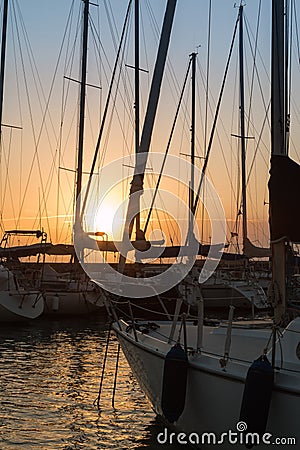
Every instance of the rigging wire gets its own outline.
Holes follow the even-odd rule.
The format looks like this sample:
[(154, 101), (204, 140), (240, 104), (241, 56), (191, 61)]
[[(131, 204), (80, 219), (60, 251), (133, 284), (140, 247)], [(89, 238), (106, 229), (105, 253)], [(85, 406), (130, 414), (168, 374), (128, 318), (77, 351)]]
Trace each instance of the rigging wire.
[[(52, 81), (49, 95), (47, 100), (46, 100), (37, 69), (25, 25), (21, 13), (19, 5), (17, 3), (17, 8), (14, 8), (14, 20), (19, 44), (19, 48), (21, 48), (20, 39), (20, 30), (17, 24), (17, 11), (20, 18), (21, 29), (25, 38), (25, 42), (27, 53), (29, 56), (31, 68), (34, 83), (37, 93), (40, 106), (42, 109), (40, 91), (46, 104), (42, 119), (42, 122), (39, 133), (35, 135), (33, 124), (33, 118), (29, 100), (30, 94), (29, 96), (28, 84), (26, 80), (24, 60), (21, 55), (21, 60), (27, 97), (27, 101), (29, 105), (32, 129), (34, 135), (35, 149), (26, 185), (24, 191), (23, 199), (20, 204), (19, 218), (19, 222), (25, 202), (26, 195), (28, 190), (35, 160), (37, 161), (41, 186), (42, 186), (42, 194), (44, 206), (44, 210), (46, 213), (46, 219), (51, 232), (47, 211), (47, 201), (50, 190), (51, 180), (53, 176), (55, 163), (54, 162), (55, 157), (52, 151), (53, 160), (48, 179), (45, 186), (42, 174), (39, 155), (38, 152), (42, 131), (45, 128), (49, 139), (47, 126), (45, 121), (48, 114), (53, 130), (55, 135), (55, 133), (49, 110), (49, 104), (53, 89), (54, 81), (58, 66), (58, 62), (56, 67), (54, 76)], [(41, 87), (39, 91), (38, 85)], [(60, 52), (61, 54), (62, 46)]]
[[(38, 142), (39, 142), (43, 129), (45, 129), (52, 154), (52, 164), (49, 173), (45, 186), (42, 178), (41, 182), (44, 204), (43, 210), (46, 214), (48, 216), (46, 207), (55, 170), (56, 160), (56, 152), (53, 153), (47, 125), (46, 120), (46, 116), (49, 116), (50, 123), (55, 136), (55, 129), (49, 110), (49, 104), (53, 87), (53, 84), (52, 84), (48, 98), (46, 99), (35, 61), (26, 28), (20, 9), (19, 5), (17, 4), (20, 21), (23, 33), (25, 37), (25, 41), (28, 55), (30, 55), (30, 61), (31, 69), (41, 110), (43, 112), (43, 116), (40, 133), (38, 138)], [(46, 106), (44, 110), (42, 105), (40, 93), (40, 91), (44, 102)], [(39, 218), (37, 217), (33, 226), (34, 226)], [(50, 225), (48, 221), (48, 226), (50, 229)], [(38, 89), (38, 85), (40, 86), (40, 90)], [(54, 82), (55, 77), (54, 75), (53, 82)]]
[[(147, 49), (147, 43), (145, 29), (144, 20), (144, 16), (142, 13), (140, 16), (140, 33), (142, 36), (143, 46), (141, 46), (145, 49), (144, 54), (145, 62), (145, 66), (148, 70), (149, 75), (149, 65), (150, 67)], [(146, 108), (146, 98), (144, 101), (144, 97), (140, 94), (140, 105), (142, 108), (144, 112)], [(148, 75), (147, 80), (147, 91), (151, 90), (150, 89), (150, 85), (151, 81), (150, 80), (150, 76)]]
[[(12, 42), (14, 61), (15, 74), (16, 84), (16, 90), (18, 102), (18, 108), (20, 124), (21, 131), (20, 142), (20, 149), (19, 172), (19, 186), (18, 205), (18, 209), (20, 209), (20, 205), (22, 194), (23, 167), (23, 130), (22, 132), (23, 124), (22, 109), (21, 94), (21, 90), (19, 81), (16, 46), (15, 37), (14, 33), (12, 33)], [(17, 216), (15, 212), (13, 212), (13, 216), (15, 221), (15, 228), (17, 228)], [(11, 26), (13, 30), (13, 20), (11, 16)], [(14, 209), (14, 202), (11, 198), (13, 207)]]
[[(248, 186), (250, 180), (251, 174), (255, 166), (255, 163), (258, 151), (259, 151), (265, 163), (266, 167), (268, 167), (268, 163), (263, 155), (260, 150), (260, 145), (265, 127), (265, 123), (268, 122), (269, 118), (268, 112), (270, 107), (270, 103), (266, 105), (262, 86), (258, 72), (256, 60), (257, 60), (257, 52), (259, 55), (258, 44), (258, 37), (260, 20), (261, 8), (261, 1), (260, 1), (258, 14), (256, 31), (254, 39), (255, 44), (253, 49), (252, 43), (250, 35), (251, 33), (249, 24), (246, 18), (245, 19), (246, 30), (248, 39), (249, 46), (252, 56), (253, 61), (251, 81), (249, 84), (250, 85), (249, 104), (249, 110), (247, 118), (248, 128), (247, 134), (249, 134), (250, 123), (255, 131), (255, 125), (250, 121), (250, 116), (252, 108), (252, 103), (254, 84), (254, 78), (256, 74), (263, 104), (264, 105), (265, 113), (258, 139), (253, 155), (247, 177), (246, 186)], [(241, 210), (241, 204), (240, 202), (237, 208), (237, 212)], [(252, 198), (251, 197), (251, 202), (252, 206), (254, 206)], [(239, 216), (239, 212), (237, 213), (237, 220)], [(263, 61), (263, 65), (265, 69), (265, 65)]]
[(144, 233), (146, 233), (149, 223), (154, 204), (158, 191), (162, 176), (163, 172), (166, 162), (174, 132), (178, 117), (183, 97), (191, 64), (191, 60), (189, 60), (189, 62), (184, 81), (183, 86), (177, 107), (174, 120), (172, 126), (170, 134), (165, 152), (160, 172), (158, 180), (156, 184), (156, 185), (153, 197), (149, 210), (148, 216), (147, 216), (144, 228)]
[(12, 188), (9, 177), (9, 167), (11, 159), (12, 138), (12, 128), (10, 128), (9, 144), (7, 157), (5, 158), (5, 152), (3, 152), (4, 159), (5, 159), (6, 171), (4, 183), (3, 195), (3, 199), (2, 200), (4, 205), (5, 201), (6, 193), (6, 188), (7, 190), (8, 188), (11, 201), (11, 205), (13, 217), (16, 222), (16, 217), (14, 203), (13, 198), (14, 200)]
[(110, 30), (114, 46), (116, 51), (117, 51), (118, 47), (117, 39), (118, 33), (116, 23), (114, 19), (114, 16), (110, 1), (109, 2), (108, 1), (109, 5), (107, 5), (107, 0), (105, 0), (104, 3), (105, 11), (106, 9), (106, 14)]
[[(15, 209), (15, 202), (12, 193), (11, 185), (10, 180), (8, 176), (9, 172), (9, 166), (11, 147), (12, 132), (12, 128), (10, 128), (9, 140), (8, 157), (6, 157), (3, 135), (1, 141), (1, 149), (0, 162), (1, 172), (4, 163), (6, 167), (6, 172), (4, 182), (4, 187), (2, 184), (2, 172), (1, 175), (1, 211), (2, 213), (5, 207), (6, 191), (8, 188), (10, 199), (10, 205), (12, 209), (12, 213), (14, 222), (16, 228), (16, 217), (17, 217)], [(17, 93), (18, 103), (20, 107), (20, 94), (17, 66), (15, 62), (15, 70), (17, 82)], [(14, 35), (12, 41), (13, 47), (14, 62), (16, 60), (16, 49)], [(4, 225), (2, 215), (1, 216), (1, 225), (4, 231), (6, 227)], [(19, 108), (20, 116), (20, 123), (22, 124), (21, 108)], [(21, 147), (21, 155), (22, 153), (22, 145)]]
[[(102, 159), (103, 159), (105, 155), (105, 151), (103, 151), (101, 155)], [(122, 131), (124, 139), (123, 142), (126, 142), (125, 138), (124, 131)], [(130, 98), (129, 94), (128, 96), (127, 94), (127, 98)], [(116, 113), (118, 117), (118, 110)], [(129, 152), (129, 147), (128, 149), (128, 154)], [(120, 96), (120, 91), (119, 94)], [(120, 118), (119, 121), (120, 123)], [(110, 127), (109, 128), (110, 130)]]
[(295, 2), (295, 0), (292, 0), (292, 9), (294, 12), (295, 23), (295, 27), (296, 31), (295, 30), (296, 36), (296, 42), (298, 57), (298, 63), (300, 63), (300, 49), (299, 40), (298, 23), (297, 14), (297, 10)]
[[(37, 159), (38, 171), (40, 180), (42, 180), (41, 168), (37, 150), (40, 134), (37, 138), (34, 127), (33, 113), (30, 100), (29, 87), (28, 82), (26, 77), (25, 64), (22, 52), (20, 52), (20, 60), (22, 71), (25, 89), (25, 95), (27, 99), (27, 103), (29, 110), (29, 115), (33, 137), (35, 150), (29, 175), (26, 186), (19, 214), (21, 215), (25, 200), (25, 195), (29, 186), (29, 182), (30, 180), (34, 162), (35, 159)], [(16, 12), (15, 3), (13, 3), (13, 9), (14, 19), (16, 30), (17, 39), (20, 51), (22, 47), (20, 39), (20, 31), (17, 22), (17, 17)], [(19, 216), (17, 223), (18, 226), (21, 217)], [(35, 87), (36, 87), (35, 78), (33, 74)], [(43, 198), (44, 196), (44, 188), (43, 190)]]
[[(254, 83), (255, 73), (256, 61), (258, 46), (258, 40), (260, 23), (261, 11), (261, 0), (260, 0), (258, 10), (257, 23), (256, 27), (255, 40), (253, 54), (253, 62), (251, 78), (250, 92), (249, 99), (249, 108), (248, 115), (250, 118), (250, 113), (252, 104), (252, 100), (254, 89)], [(249, 135), (249, 126), (250, 124), (248, 120), (247, 135)], [(248, 34), (249, 45), (251, 46), (251, 43), (249, 33)]]
[(132, 0), (130, 0), (127, 9), (125, 20), (124, 22), (119, 46), (113, 71), (112, 78), (109, 88), (101, 125), (99, 132), (93, 159), (92, 165), (90, 171), (90, 176), (89, 176), (86, 190), (81, 213), (81, 220), (83, 219), (83, 215), (85, 210), (87, 199), (89, 192), (93, 175), (98, 157), (99, 150), (105, 123), (111, 96), (112, 94), (113, 83), (118, 64), (119, 59), (124, 38), (127, 28), (128, 19), (130, 11)]
[(232, 39), (229, 53), (227, 61), (224, 75), (221, 89), (218, 100), (216, 112), (212, 128), (205, 160), (202, 170), (201, 178), (199, 184), (194, 203), (193, 211), (192, 212), (194, 216), (196, 213), (199, 201), (201, 188), (202, 188), (204, 177), (206, 171), (209, 158), (212, 146), (216, 126), (222, 98), (225, 86), (225, 81), (226, 81), (229, 68), (229, 64), (231, 59), (232, 52), (236, 34), (238, 22), (238, 18), (236, 21)]
[[(104, 69), (102, 58), (101, 49), (98, 50), (96, 45), (96, 41), (94, 38), (94, 48), (95, 46), (94, 52), (96, 56), (96, 57), (99, 56), (99, 63), (97, 58), (96, 59), (96, 64), (98, 64), (98, 68), (99, 84), (101, 86), (101, 90), (103, 85), (103, 80), (102, 76)], [(100, 9), (98, 6), (97, 11), (97, 29), (99, 30), (98, 34), (100, 43), (102, 40), (102, 38), (100, 34), (101, 33), (100, 18)], [(102, 108), (102, 89), (99, 101), (99, 125), (98, 123), (99, 127), (101, 123)], [(91, 23), (91, 19), (90, 17), (90, 21)]]
[(285, 125), (285, 135), (284, 139), (285, 145), (285, 151), (288, 156), (289, 152), (289, 122), (290, 114), (289, 116), (290, 109), (291, 93), (290, 89), (291, 85), (291, 59), (290, 61), (292, 41), (291, 39), (292, 33), (292, 23), (290, 19), (291, 10), (290, 7), (290, 1), (287, 0), (285, 7), (285, 33), (286, 35), (284, 53), (285, 51), (285, 81), (284, 103)]
[[(115, 90), (120, 96), (122, 102), (125, 106), (127, 99), (126, 113), (128, 118), (133, 126), (134, 121), (132, 117), (131, 110), (131, 103), (129, 99), (132, 98), (128, 93), (128, 89), (126, 87), (126, 98), (123, 94), (120, 89), (119, 90), (116, 86)], [(106, 154), (107, 148), (105, 144), (103, 146), (98, 165), (100, 169), (103, 165)], [(116, 112), (120, 127), (123, 134), (124, 142), (126, 143), (124, 127), (122, 125), (123, 121), (122, 121), (118, 112)], [(92, 29), (95, 36), (95, 43), (100, 39), (94, 24), (93, 23)], [(123, 50), (121, 61), (119, 64), (119, 68), (120, 72), (123, 63), (125, 59), (125, 50)], [(128, 86), (127, 85), (126, 78), (123, 73), (119, 73), (118, 78), (122, 77), (124, 85)], [(105, 50), (101, 44), (101, 48), (104, 52), (108, 62), (107, 54), (106, 56)], [(130, 146), (127, 146), (127, 151), (130, 155)], [(128, 28), (126, 32), (126, 38), (123, 40), (127, 41)], [(108, 139), (109, 133), (107, 133), (106, 142)], [(106, 77), (107, 82), (109, 83), (108, 77)], [(114, 106), (116, 103), (116, 95), (115, 100)], [(111, 73), (112, 71), (111, 67), (110, 69)], [(120, 81), (117, 85), (119, 86)], [(112, 128), (110, 126), (109, 130)]]
[[(206, 157), (207, 142), (208, 124), (208, 115), (209, 99), (208, 94), (209, 96), (209, 92), (208, 85), (209, 87), (210, 67), (210, 62), (211, 40), (211, 15), (212, 9), (211, 0), (209, 1), (208, 20), (208, 31), (207, 54), (206, 74), (205, 95), (205, 110), (204, 133), (204, 160)], [(204, 223), (205, 209), (204, 202), (202, 202), (202, 212), (201, 217), (202, 215), (201, 226), (201, 242), (203, 242), (204, 236)], [(205, 197), (205, 181), (203, 187), (203, 200)]]
[[(239, 234), (237, 230), (237, 221), (239, 226), (240, 226), (241, 209), (242, 205), (241, 204), (242, 200), (241, 199), (241, 191), (242, 193), (241, 184), (241, 159), (239, 155), (240, 154), (239, 143), (239, 139), (236, 144), (237, 155), (236, 156), (236, 194), (235, 198), (236, 202), (235, 210), (236, 218), (234, 229), (238, 235)], [(237, 81), (238, 76), (239, 72), (239, 68), (238, 57), (236, 61), (235, 77), (234, 86), (236, 87), (238, 82)], [(234, 113), (236, 111), (236, 107), (237, 106), (233, 107), (232, 120), (232, 130), (233, 128), (233, 124), (236, 120)], [(236, 99), (237, 95), (236, 91), (240, 90), (235, 88), (234, 93), (234, 97), (233, 101), (235, 106), (238, 100)], [(237, 248), (239, 252), (239, 245), (237, 239)], [(231, 141), (234, 139), (231, 137)], [(236, 128), (236, 123), (235, 126)]]
[[(231, 191), (233, 194), (236, 201), (236, 196), (234, 187), (233, 186), (233, 182), (232, 177), (230, 174), (233, 172), (229, 170), (227, 159), (224, 151), (223, 144), (222, 140), (218, 131), (217, 129), (216, 132), (216, 136), (220, 151), (221, 151), (225, 168), (227, 175), (231, 187)], [(201, 76), (202, 85), (205, 86), (205, 74), (200, 64), (199, 68), (199, 72)], [(224, 124), (221, 117), (220, 118), (220, 123), (222, 127), (226, 137), (228, 141), (229, 147), (231, 147), (231, 144), (229, 139), (228, 139)], [(209, 100), (209, 109), (212, 116), (214, 115), (214, 113), (211, 100), (210, 102)], [(210, 89), (209, 95), (210, 93), (210, 97), (214, 103), (215, 104), (216, 103), (214, 99), (213, 93)]]
[[(252, 100), (254, 88), (255, 70), (256, 58), (257, 54), (258, 42), (259, 31), (260, 27), (261, 7), (261, 0), (260, 0), (258, 10), (256, 30), (255, 37), (254, 50), (252, 70), (251, 77), (250, 87), (249, 100), (249, 110), (248, 114), (249, 118), (250, 118), (252, 107)], [(251, 212), (253, 216), (255, 210), (258, 214), (258, 197), (257, 182), (255, 183), (256, 189), (255, 191), (256, 195), (256, 207), (254, 211)], [(248, 136), (251, 134), (249, 133), (250, 127), (250, 122), (248, 119), (247, 124), (247, 128), (246, 135)], [(255, 167), (255, 180), (257, 180), (256, 176), (257, 176), (256, 168), (256, 164)], [(246, 151), (248, 154), (248, 149), (247, 140), (246, 143)], [(252, 201), (251, 193), (250, 192), (251, 205), (253, 204)], [(253, 158), (253, 162), (257, 160)], [(249, 179), (249, 174), (248, 176), (248, 181)], [(247, 61), (246, 59), (246, 63), (247, 65)]]
[[(291, 4), (291, 25), (294, 17), (294, 31), (291, 35), (295, 36), (295, 51), (297, 59), (297, 66), (299, 69), (300, 61), (299, 36), (298, 25), (297, 11), (296, 2), (293, 0)], [(296, 120), (299, 125), (299, 120), (300, 112), (297, 101), (290, 95), (290, 102), (292, 106), (295, 113), (293, 116), (293, 120)], [(295, 143), (292, 134), (289, 137), (290, 144), (294, 151), (296, 155), (298, 160), (300, 159), (299, 150), (299, 144), (295, 145)], [(290, 49), (290, 59), (292, 55), (292, 51)], [(290, 82), (290, 92), (291, 94), (291, 80)], [(292, 44), (292, 37), (290, 40)], [(292, 69), (290, 73), (292, 76)], [(291, 110), (290, 106), (288, 110)]]
[[(58, 159), (57, 188), (56, 214), (57, 216), (55, 233), (57, 242), (61, 241), (63, 230), (62, 226), (59, 233), (60, 205), (61, 200), (63, 204), (63, 209), (67, 215), (69, 211), (73, 211), (74, 206), (72, 198), (71, 205), (67, 206), (65, 200), (64, 193), (61, 186), (61, 167), (65, 165), (64, 162), (63, 137), (63, 131), (65, 123), (65, 118), (67, 106), (67, 102), (69, 95), (71, 83), (70, 84), (70, 79), (64, 77), (62, 87), (62, 95), (60, 117), (60, 121), (59, 136), (57, 144)], [(70, 46), (71, 38), (72, 26), (74, 18), (74, 10), (75, 0), (73, 0), (70, 9), (66, 24), (58, 60), (56, 64), (58, 66), (63, 47), (66, 45), (65, 57), (63, 71), (64, 74), (69, 74), (69, 78), (71, 78), (74, 63), (76, 43), (78, 38), (80, 25), (80, 13), (77, 17), (77, 22), (75, 26), (75, 34), (72, 47)], [(67, 145), (73, 124), (75, 120), (75, 111), (71, 122), (65, 145), (65, 150)], [(69, 178), (66, 181), (70, 193), (75, 191), (72, 189)]]

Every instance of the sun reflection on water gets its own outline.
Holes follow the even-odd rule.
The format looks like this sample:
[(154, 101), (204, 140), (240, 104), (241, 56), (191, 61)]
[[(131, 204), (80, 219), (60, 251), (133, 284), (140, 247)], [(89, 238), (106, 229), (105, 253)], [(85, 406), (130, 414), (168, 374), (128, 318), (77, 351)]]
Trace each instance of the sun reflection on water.
[(39, 449), (62, 449), (66, 450), (83, 449), (101, 449), (162, 448), (156, 444), (156, 435), (161, 429), (149, 404), (140, 390), (122, 354), (120, 356), (115, 403), (115, 410), (112, 406), (112, 394), (115, 371), (117, 343), (114, 337), (110, 343), (99, 412), (95, 404), (98, 394), (100, 378), (107, 333), (107, 324), (90, 317), (89, 321), (85, 319), (62, 321), (51, 321), (40, 320), (28, 325), (6, 326), (0, 330), (0, 352), (2, 356), (0, 378), (1, 403), (0, 410), (0, 447), (6, 450), (15, 450), (18, 445), (26, 450)]

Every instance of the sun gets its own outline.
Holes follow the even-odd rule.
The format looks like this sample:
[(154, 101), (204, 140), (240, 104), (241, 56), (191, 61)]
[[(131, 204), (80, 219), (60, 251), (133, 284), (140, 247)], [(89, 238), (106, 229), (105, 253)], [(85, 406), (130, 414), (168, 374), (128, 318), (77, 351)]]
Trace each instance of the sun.
[(112, 225), (115, 213), (115, 212), (112, 206), (106, 205), (101, 205), (97, 212), (95, 220), (95, 231), (98, 232), (102, 232), (107, 234), (108, 235), (112, 235)]
[[(102, 237), (110, 238), (114, 237), (114, 240), (121, 238), (122, 225), (122, 221), (118, 216), (117, 212), (118, 208), (113, 204), (107, 201), (103, 201), (99, 207), (96, 214), (95, 219), (95, 223), (94, 228), (96, 233), (103, 233)], [(114, 222), (114, 227), (112, 226)]]

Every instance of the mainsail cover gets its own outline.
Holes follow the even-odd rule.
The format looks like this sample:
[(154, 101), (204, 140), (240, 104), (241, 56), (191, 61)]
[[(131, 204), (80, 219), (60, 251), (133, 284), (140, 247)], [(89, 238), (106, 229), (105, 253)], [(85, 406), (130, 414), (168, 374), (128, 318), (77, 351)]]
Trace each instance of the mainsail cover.
[(256, 257), (259, 258), (266, 257), (270, 257), (271, 255), (271, 250), (270, 248), (262, 247), (255, 246), (248, 238), (245, 238), (243, 250), (243, 254), (248, 258), (252, 258)]
[(287, 156), (283, 155), (271, 155), (271, 164), (269, 184), (269, 188), (270, 210), (269, 214), (271, 241), (276, 241), (285, 238), (294, 243), (300, 243), (300, 210), (299, 206), (300, 198), (300, 167), (297, 163)]
[(14, 258), (34, 256), (40, 254), (69, 256), (67, 255), (74, 256), (75, 253), (73, 245), (62, 244), (42, 243), (37, 243), (37, 244), (9, 247), (0, 247), (0, 258)]

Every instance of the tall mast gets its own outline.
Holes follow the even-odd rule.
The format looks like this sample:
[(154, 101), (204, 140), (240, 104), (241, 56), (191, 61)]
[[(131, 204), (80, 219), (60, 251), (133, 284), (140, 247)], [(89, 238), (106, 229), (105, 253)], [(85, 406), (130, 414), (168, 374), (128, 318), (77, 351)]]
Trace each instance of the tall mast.
[(195, 86), (196, 64), (196, 53), (191, 53), (192, 69), (192, 89), (191, 112), (191, 175), (190, 196), (189, 203), (191, 212), (193, 211), (194, 203), (194, 178), (195, 156)]
[(81, 206), (80, 195), (82, 187), (82, 178), (83, 156), (84, 131), (85, 113), (86, 85), (87, 63), (88, 34), (89, 5), (89, 0), (81, 0), (84, 2), (83, 25), (82, 48), (81, 75), (80, 100), (79, 123), (78, 147), (77, 166), (76, 193), (76, 197), (75, 224), (79, 226), (80, 220), (80, 212)]
[[(139, 90), (139, 72), (140, 68), (139, 57), (139, 0), (135, 0), (135, 148), (136, 156), (139, 152), (139, 146), (140, 134), (139, 130), (140, 124), (140, 113)], [(141, 227), (140, 224), (140, 208), (138, 208), (137, 214), (135, 218), (136, 232), (136, 239), (140, 238), (138, 235)]]
[(190, 150), (191, 156), (191, 176), (189, 192), (189, 209), (190, 213), (189, 228), (189, 240), (192, 236), (193, 230), (193, 220), (192, 213), (194, 209), (194, 193), (195, 185), (194, 187), (195, 181), (195, 100), (196, 88), (195, 90), (196, 85), (195, 80), (196, 82), (196, 58), (197, 54), (192, 52), (191, 57), (191, 63), (192, 61), (191, 69), (192, 73), (191, 79), (192, 83), (191, 114), (191, 152)]
[[(284, 76), (285, 72), (284, 67), (284, 6), (284, 0), (273, 0), (272, 7), (272, 51), (271, 74), (271, 147), (272, 155), (277, 155), (286, 156), (285, 133), (286, 122), (285, 111), (285, 102), (284, 98), (285, 88)], [(272, 280), (273, 288), (276, 289), (274, 312), (274, 319), (276, 324), (280, 324), (284, 320), (286, 309), (286, 251), (286, 241), (284, 238), (277, 242), (272, 242)], [(272, 220), (272, 214), (269, 219)]]
[(240, 87), (240, 123), (241, 145), (241, 154), (242, 188), (242, 214), (243, 236), (243, 247), (245, 247), (245, 241), (247, 237), (247, 207), (246, 178), (246, 161), (245, 128), (245, 111), (244, 88), (244, 63), (243, 40), (243, 5), (241, 4), (239, 8), (239, 65)]
[[(147, 159), (155, 120), (159, 97), (169, 44), (177, 0), (168, 0), (164, 18), (161, 36), (153, 75), (143, 128), (140, 143), (138, 157), (132, 182), (130, 191), (129, 200), (124, 229), (123, 238), (123, 242), (126, 238), (131, 237), (133, 225), (132, 217), (136, 217), (136, 215), (139, 211), (140, 198), (143, 192), (144, 173), (146, 168)], [(124, 269), (126, 260), (126, 255), (120, 255), (118, 270), (122, 273)]]
[(286, 115), (285, 112), (285, 62), (284, 51), (285, 47), (284, 40), (284, 0), (273, 0), (272, 11), (272, 59), (271, 82), (271, 144), (272, 154), (277, 155), (286, 155), (285, 136)]
[(2, 31), (1, 51), (0, 82), (0, 144), (1, 146), (2, 128), (2, 119), (3, 105), (4, 83), (5, 66), (6, 50), (7, 25), (8, 5), (8, 0), (4, 0), (3, 14)]

